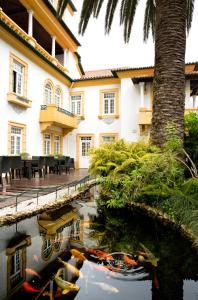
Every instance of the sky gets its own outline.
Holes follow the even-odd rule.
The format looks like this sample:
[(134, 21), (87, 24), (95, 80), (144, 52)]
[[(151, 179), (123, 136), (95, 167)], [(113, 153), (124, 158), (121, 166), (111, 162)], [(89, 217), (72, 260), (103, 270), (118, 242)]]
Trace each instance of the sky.
[[(139, 3), (132, 30), (130, 41), (128, 44), (124, 44), (123, 33), (123, 27), (119, 27), (119, 9), (118, 9), (114, 19), (111, 31), (109, 35), (104, 35), (105, 2), (98, 19), (90, 19), (87, 29), (83, 37), (78, 35), (78, 26), (82, 4), (83, 0), (72, 0), (78, 11), (72, 18), (72, 27), (69, 27), (82, 45), (78, 50), (78, 52), (81, 56), (83, 67), (85, 71), (92, 70), (125, 67), (135, 67), (150, 66), (154, 64), (154, 44), (151, 36), (146, 43), (143, 40), (143, 25), (145, 0), (138, 1)], [(193, 62), (198, 61), (198, 44), (197, 40), (198, 24), (198, 18), (196, 18), (198, 10), (198, 1), (196, 1), (192, 26), (190, 33), (187, 38), (186, 53), (186, 62)]]

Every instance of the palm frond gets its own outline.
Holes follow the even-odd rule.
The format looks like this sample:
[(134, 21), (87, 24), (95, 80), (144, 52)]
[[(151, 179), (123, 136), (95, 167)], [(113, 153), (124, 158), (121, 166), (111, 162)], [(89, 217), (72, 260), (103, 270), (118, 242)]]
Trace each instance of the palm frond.
[(79, 26), (79, 34), (81, 34), (83, 35), (86, 29), (90, 18), (93, 13), (94, 18), (95, 17), (98, 17), (100, 10), (102, 6), (104, 0), (84, 0), (83, 3), (80, 19)]
[(97, 18), (100, 12), (102, 5), (104, 1), (105, 0), (99, 0), (94, 2), (94, 8), (93, 15), (96, 19)]
[(187, 28), (187, 31), (188, 33), (191, 27), (193, 15), (194, 7), (194, 0), (187, 0), (187, 20), (186, 24)]
[(155, 34), (155, 27), (156, 13), (156, 9), (153, 0), (147, 0), (146, 5), (145, 13), (144, 18), (144, 25), (143, 29), (144, 35), (144, 40), (145, 42), (148, 38), (150, 30), (151, 28), (152, 35), (154, 40)]
[(67, 6), (69, 2), (69, 0), (58, 0), (57, 13), (59, 18), (63, 18), (62, 17)]
[(132, 27), (136, 10), (139, 0), (122, 0), (120, 12), (120, 22), (121, 26), (123, 23), (124, 27), (124, 41), (127, 42), (128, 42), (130, 38), (131, 32)]
[(105, 32), (108, 33), (110, 32), (113, 19), (116, 8), (119, 1), (120, 0), (108, 0), (106, 12), (105, 21)]

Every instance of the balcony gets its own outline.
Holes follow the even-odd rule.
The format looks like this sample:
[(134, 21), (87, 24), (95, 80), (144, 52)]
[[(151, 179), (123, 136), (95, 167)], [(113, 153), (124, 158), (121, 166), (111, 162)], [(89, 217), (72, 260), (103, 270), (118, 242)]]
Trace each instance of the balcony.
[(139, 112), (139, 116), (138, 121), (139, 125), (151, 125), (152, 113), (152, 109), (144, 108), (140, 108)]
[(77, 128), (77, 117), (73, 114), (70, 112), (66, 110), (56, 106), (56, 104), (51, 104), (47, 105), (41, 105), (40, 118), (41, 127), (41, 131), (43, 132), (49, 129), (50, 129), (51, 126), (55, 126), (59, 127), (63, 129), (64, 134), (66, 134), (76, 128)]
[[(141, 108), (139, 109), (139, 113), (138, 124), (141, 125), (151, 125), (152, 113), (152, 109), (145, 108)], [(193, 107), (191, 108), (186, 108), (185, 110), (185, 114), (189, 113), (190, 112), (194, 112), (198, 113), (198, 107)]]
[(27, 97), (20, 96), (13, 92), (11, 92), (7, 94), (7, 101), (11, 103), (21, 107), (24, 108), (28, 108), (32, 107), (32, 101), (26, 98)]

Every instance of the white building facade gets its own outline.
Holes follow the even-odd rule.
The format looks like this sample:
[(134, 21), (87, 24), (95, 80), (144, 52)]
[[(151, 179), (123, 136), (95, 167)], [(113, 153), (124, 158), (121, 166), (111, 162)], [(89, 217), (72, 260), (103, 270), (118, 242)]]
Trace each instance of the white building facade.
[[(25, 0), (18, 0), (4, 1), (0, 0), (0, 52), (0, 110), (1, 114), (0, 121), (0, 155), (17, 155), (21, 153), (27, 153), (31, 156), (48, 155), (66, 155), (75, 158), (76, 168), (87, 168), (89, 164), (89, 158), (88, 154), (90, 147), (96, 147), (105, 142), (120, 139), (128, 141), (135, 141), (148, 136), (152, 117), (153, 86), (154, 67), (117, 69), (111, 70), (100, 70), (92, 72), (84, 72), (81, 63), (81, 59), (77, 51), (80, 45), (65, 23), (70, 19), (75, 11), (73, 3), (69, 4), (62, 20), (56, 19), (56, 1), (40, 0), (31, 1)], [(197, 67), (196, 63), (186, 64), (186, 110), (197, 110), (196, 96), (197, 86)]]

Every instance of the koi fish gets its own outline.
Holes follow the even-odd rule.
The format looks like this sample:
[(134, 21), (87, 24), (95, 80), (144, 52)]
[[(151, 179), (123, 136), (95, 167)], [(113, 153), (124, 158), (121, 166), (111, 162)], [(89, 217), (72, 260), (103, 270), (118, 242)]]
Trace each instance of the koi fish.
[(110, 293), (117, 293), (120, 291), (115, 287), (110, 285), (103, 282), (92, 282), (92, 284), (97, 285), (103, 290)]
[(154, 276), (153, 281), (154, 287), (157, 289), (159, 289), (159, 283), (156, 272), (154, 272)]
[(56, 283), (62, 290), (62, 294), (64, 294), (64, 295), (70, 292), (71, 291), (73, 291), (78, 292), (80, 289), (80, 287), (75, 284), (69, 282), (64, 280), (60, 277), (60, 273), (62, 272), (62, 268), (61, 270), (60, 268), (55, 276), (55, 279)]
[(124, 262), (129, 265), (135, 266), (139, 265), (138, 264), (135, 260), (131, 259), (126, 255), (124, 255)]
[(28, 283), (29, 282), (24, 282), (22, 285), (24, 289), (27, 293), (36, 293), (40, 292), (40, 289), (35, 288)]
[(143, 255), (138, 255), (138, 260), (139, 262), (143, 262), (145, 259)]
[(70, 251), (73, 257), (75, 257), (80, 260), (82, 261), (86, 260), (86, 256), (85, 258), (84, 253), (82, 253), (76, 249), (71, 249)]
[(113, 260), (113, 257), (108, 253), (107, 252), (96, 249), (93, 249), (90, 248), (86, 249), (87, 252), (93, 254), (101, 259), (108, 260), (106, 259), (110, 260)]
[(38, 262), (38, 260), (39, 260), (37, 255), (33, 255), (33, 257), (34, 261)]
[(58, 256), (58, 259), (65, 267), (66, 268), (76, 276), (82, 278), (83, 278), (83, 275), (81, 271), (79, 270), (74, 266), (69, 263), (68, 263), (64, 261), (60, 258)]
[(37, 272), (30, 268), (27, 268), (25, 269), (26, 273), (27, 273), (34, 276), (39, 277), (37, 278), (41, 279), (41, 277)]
[(147, 259), (146, 257), (145, 261), (150, 263), (155, 267), (157, 267), (159, 259), (160, 258), (155, 257), (153, 253), (141, 243), (140, 244), (141, 246), (144, 250), (146, 254)]

